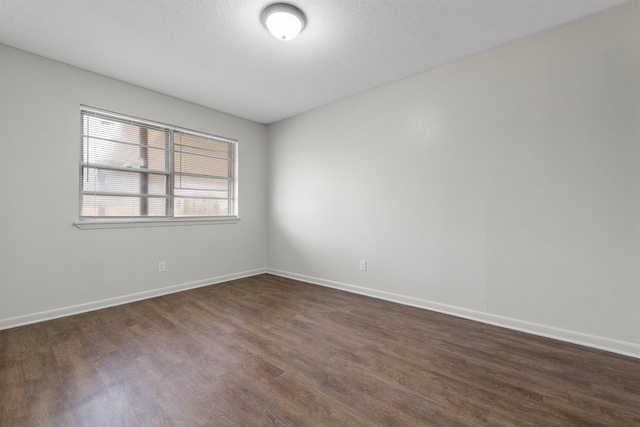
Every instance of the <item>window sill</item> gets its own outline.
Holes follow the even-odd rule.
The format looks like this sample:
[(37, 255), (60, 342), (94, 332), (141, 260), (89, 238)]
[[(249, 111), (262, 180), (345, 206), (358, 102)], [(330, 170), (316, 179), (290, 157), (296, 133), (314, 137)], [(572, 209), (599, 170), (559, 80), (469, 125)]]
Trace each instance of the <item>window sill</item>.
[(100, 229), (135, 228), (158, 227), (183, 226), (206, 225), (235, 224), (239, 222), (241, 218), (235, 217), (223, 217), (219, 218), (193, 219), (160, 219), (156, 220), (152, 219), (104, 219), (76, 221), (72, 224), (81, 230)]

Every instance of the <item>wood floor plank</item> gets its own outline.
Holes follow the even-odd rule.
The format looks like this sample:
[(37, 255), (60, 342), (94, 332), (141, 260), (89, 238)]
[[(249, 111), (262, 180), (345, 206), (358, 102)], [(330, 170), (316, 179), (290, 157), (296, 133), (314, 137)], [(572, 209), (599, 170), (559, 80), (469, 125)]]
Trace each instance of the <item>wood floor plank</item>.
[(540, 426), (640, 426), (640, 360), (436, 313), (270, 275), (260, 275), (0, 332), (0, 426), (271, 426)]

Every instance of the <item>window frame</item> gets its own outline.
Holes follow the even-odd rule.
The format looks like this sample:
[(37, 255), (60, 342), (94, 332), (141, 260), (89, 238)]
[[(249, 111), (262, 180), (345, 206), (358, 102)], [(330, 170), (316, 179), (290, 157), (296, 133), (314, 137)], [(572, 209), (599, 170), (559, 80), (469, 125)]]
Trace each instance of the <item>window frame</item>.
[[(230, 224), (239, 222), (238, 209), (238, 141), (234, 139), (149, 120), (84, 105), (80, 105), (80, 144), (78, 206), (78, 220), (72, 224), (79, 229), (94, 229), (117, 228), (171, 226), (180, 225), (195, 225)], [(166, 154), (165, 173), (167, 177), (166, 188), (163, 196), (154, 195), (166, 200), (165, 215), (141, 216), (83, 216), (83, 196), (92, 194), (84, 187), (84, 169), (91, 164), (85, 162), (84, 149), (85, 145), (84, 122), (85, 115), (91, 115), (124, 122), (136, 126), (160, 129), (169, 135), (165, 146)], [(232, 205), (230, 214), (224, 215), (175, 216), (174, 202), (176, 198), (174, 182), (175, 177), (184, 171), (178, 172), (174, 164), (175, 149), (174, 144), (175, 135), (183, 134), (227, 144), (229, 148), (229, 159), (227, 159), (229, 171), (229, 193), (227, 199)], [(103, 170), (113, 170), (113, 167), (107, 166)], [(145, 193), (140, 193), (140, 197), (147, 197)], [(155, 174), (146, 170), (142, 173)], [(131, 197), (136, 197), (136, 193), (132, 193)], [(212, 179), (219, 178), (212, 174)]]

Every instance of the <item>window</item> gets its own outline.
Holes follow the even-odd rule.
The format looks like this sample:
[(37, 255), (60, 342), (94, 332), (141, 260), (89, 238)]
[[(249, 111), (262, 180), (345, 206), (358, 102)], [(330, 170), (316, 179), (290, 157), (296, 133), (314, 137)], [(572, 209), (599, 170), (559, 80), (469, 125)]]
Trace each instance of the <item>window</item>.
[(172, 220), (181, 218), (202, 219), (236, 218), (236, 180), (235, 159), (236, 141), (229, 139), (83, 107), (81, 113), (80, 203), (80, 219), (149, 219)]

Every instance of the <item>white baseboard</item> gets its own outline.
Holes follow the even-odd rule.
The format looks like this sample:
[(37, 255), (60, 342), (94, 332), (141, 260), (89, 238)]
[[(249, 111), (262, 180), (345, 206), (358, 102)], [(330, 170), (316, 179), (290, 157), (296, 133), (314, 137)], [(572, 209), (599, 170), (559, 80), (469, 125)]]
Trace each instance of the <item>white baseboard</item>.
[(11, 328), (58, 318), (106, 308), (142, 300), (187, 290), (215, 284), (237, 279), (253, 276), (267, 272), (266, 268), (252, 270), (210, 278), (132, 294), (76, 305), (35, 313), (3, 319), (0, 319), (0, 330)]
[(267, 269), (268, 273), (305, 282), (328, 287), (411, 306), (425, 309), (467, 319), (536, 335), (594, 348), (624, 355), (640, 359), (640, 344), (612, 339), (549, 326), (479, 311), (449, 305), (397, 294), (299, 274), (275, 269)]

